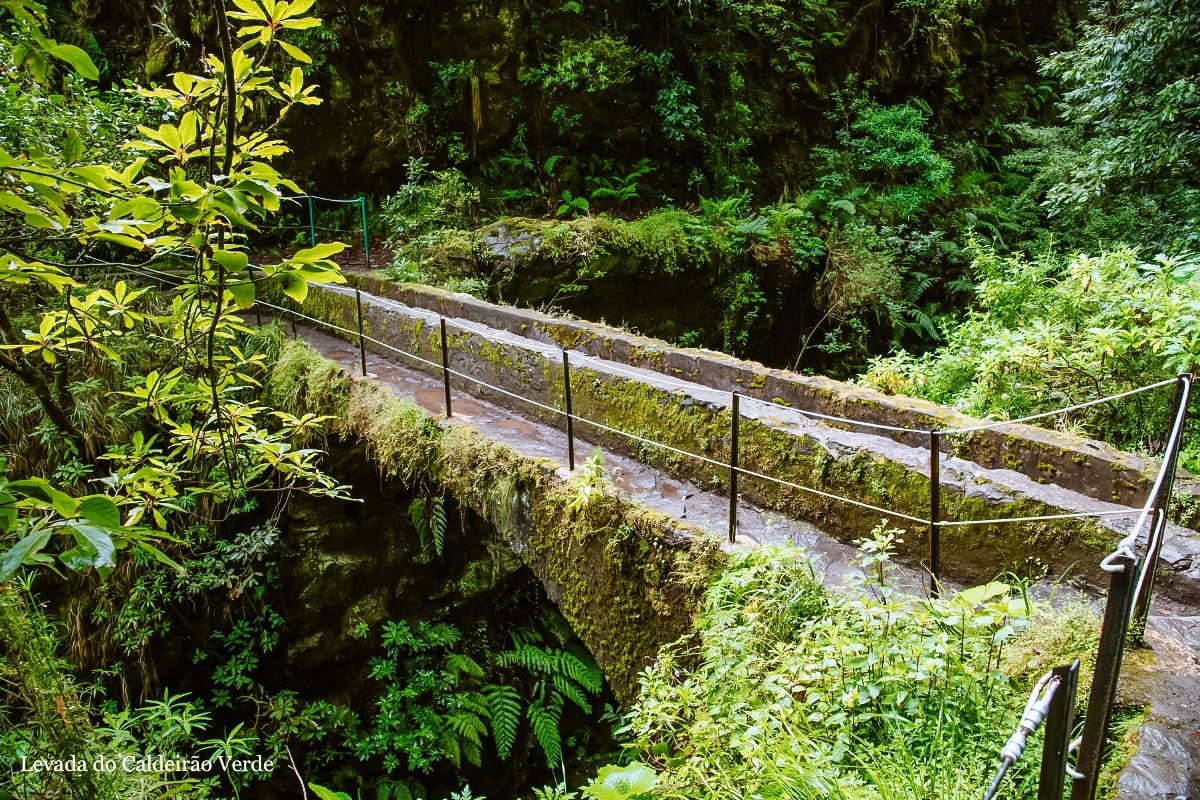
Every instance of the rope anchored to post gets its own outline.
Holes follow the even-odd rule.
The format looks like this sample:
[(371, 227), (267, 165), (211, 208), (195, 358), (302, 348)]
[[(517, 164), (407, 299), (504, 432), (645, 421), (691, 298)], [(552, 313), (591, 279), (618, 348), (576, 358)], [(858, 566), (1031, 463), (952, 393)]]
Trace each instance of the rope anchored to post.
[(984, 795), (984, 800), (992, 800), (1009, 768), (1018, 761), (1024, 751), (1029, 737), (1040, 727), (1050, 710), (1055, 693), (1062, 680), (1052, 672), (1047, 672), (1033, 688), (1021, 719), (1016, 730), (1005, 745), (1001, 753), (1001, 765)]

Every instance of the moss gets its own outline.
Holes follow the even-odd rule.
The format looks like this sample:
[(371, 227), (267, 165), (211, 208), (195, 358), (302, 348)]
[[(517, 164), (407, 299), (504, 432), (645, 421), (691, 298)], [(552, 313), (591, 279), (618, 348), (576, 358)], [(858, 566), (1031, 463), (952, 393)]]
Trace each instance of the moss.
[(349, 399), (350, 381), (336, 364), (326, 359), (302, 342), (293, 339), (284, 344), (265, 386), (265, 396), (267, 404), (273, 407), (303, 409), (307, 413), (340, 417), (345, 413)]
[[(268, 390), (284, 411), (338, 414), (333, 433), (359, 441), (382, 474), (437, 487), (463, 505), (481, 514), (509, 539), (596, 658), (621, 702), (633, 700), (637, 674), (654, 658), (660, 646), (690, 630), (706, 585), (726, 561), (717, 544), (679, 531), (667, 517), (607, 493), (580, 507), (570, 504), (571, 486), (557, 476), (552, 462), (525, 457), (463, 424), (442, 428), (418, 406), (395, 397), (384, 387), (347, 378), (335, 365), (299, 342), (288, 342), (268, 382)], [(474, 585), (486, 578), (478, 569), (467, 576)]]

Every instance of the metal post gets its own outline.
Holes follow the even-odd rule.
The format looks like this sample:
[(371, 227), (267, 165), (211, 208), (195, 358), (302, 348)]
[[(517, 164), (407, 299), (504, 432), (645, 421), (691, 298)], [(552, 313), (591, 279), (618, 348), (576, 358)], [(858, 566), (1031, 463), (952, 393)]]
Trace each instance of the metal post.
[(443, 316), (440, 320), (441, 344), (444, 385), (445, 399), (445, 412), (448, 420), (452, 415), (450, 377), (448, 362), (448, 346), (447, 325), (446, 320)]
[(730, 545), (736, 541), (737, 529), (738, 473), (739, 421), (740, 417), (739, 404), (739, 394), (734, 390), (731, 397), (731, 421), (732, 425), (730, 455), (729, 492), (729, 529), (728, 538)]
[(292, 310), (290, 315), (291, 321), (291, 329), (294, 337), (297, 335), (297, 318), (298, 310), (296, 301), (293, 300), (288, 304), (292, 306)]
[(929, 478), (930, 482), (929, 493), (929, 520), (929, 566), (931, 577), (930, 594), (937, 597), (940, 593), (940, 509), (940, 491), (941, 487), (940, 472), (940, 431), (931, 429), (929, 451)]
[(1112, 577), (1103, 619), (1094, 675), (1090, 693), (1076, 768), (1084, 777), (1075, 779), (1070, 796), (1071, 800), (1093, 800), (1100, 771), (1106, 735), (1119, 677), (1133, 591), (1137, 580), (1139, 562), (1137, 558), (1122, 555), (1111, 559), (1113, 563)]
[(306, 195), (309, 215), (310, 241), (312, 246), (316, 246), (315, 223), (312, 195)]
[(359, 198), (360, 203), (364, 250), (364, 268), (368, 271), (370, 270), (369, 253), (369, 244), (367, 228), (367, 221), (366, 200), (365, 196)]
[(1072, 664), (1053, 668), (1052, 674), (1059, 679), (1045, 722), (1043, 747), (1038, 788), (1038, 800), (1062, 800), (1065, 780), (1068, 750), (1073, 726), (1073, 713), (1080, 662), (1077, 658)]
[(564, 348), (562, 352), (564, 388), (564, 399), (566, 415), (566, 423), (568, 442), (568, 465), (571, 472), (575, 470), (575, 457), (573, 427), (573, 411), (570, 372), (568, 350)]
[[(1137, 588), (1133, 603), (1132, 624), (1137, 634), (1136, 639), (1141, 640), (1149, 610), (1159, 554), (1167, 521), (1167, 512), (1172, 492), (1179, 451), (1181, 444), (1178, 440), (1172, 442), (1171, 435), (1175, 433), (1175, 421), (1182, 409), (1184, 417), (1181, 423), (1186, 423), (1187, 411), (1186, 405), (1190, 397), (1192, 374), (1186, 373), (1179, 376), (1168, 422), (1168, 451), (1166, 460), (1162, 466), (1164, 477), (1158, 496), (1153, 499), (1154, 511), (1149, 529), (1149, 547), (1143, 567), (1144, 573)], [(1179, 436), (1183, 431), (1180, 424)]]
[(365, 346), (365, 340), (363, 330), (363, 319), (361, 297), (361, 292), (357, 287), (355, 290), (357, 314), (357, 323), (362, 374), (365, 378), (367, 374), (367, 366)]

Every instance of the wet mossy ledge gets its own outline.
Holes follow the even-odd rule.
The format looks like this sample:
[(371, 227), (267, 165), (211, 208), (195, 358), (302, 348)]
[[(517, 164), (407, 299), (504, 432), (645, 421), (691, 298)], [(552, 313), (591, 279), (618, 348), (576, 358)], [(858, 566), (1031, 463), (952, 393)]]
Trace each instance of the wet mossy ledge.
[[(943, 461), (942, 520), (977, 520), (982, 524), (941, 529), (942, 577), (966, 583), (987, 581), (1004, 570), (1030, 576), (1072, 577), (1099, 587), (1107, 582), (1098, 565), (1123, 534), (1091, 519), (1053, 519), (989, 525), (987, 519), (1072, 513), (1081, 509), (1113, 511), (1116, 507), (1043, 484), (1044, 471), (1022, 477), (1009, 470), (982, 470), (967, 461)], [(470, 381), (452, 377), (454, 387), (502, 404), (509, 399), (484, 384), (539, 402), (541, 406), (521, 403), (521, 415), (561, 428), (563, 399), (562, 346), (587, 351), (589, 342), (619, 354), (620, 332), (607, 340), (585, 338), (595, 326), (588, 323), (553, 321), (565, 331), (584, 330), (585, 337), (565, 341), (529, 332), (542, 322), (529, 312), (486, 304), (468, 297), (406, 286), (395, 301), (363, 295), (363, 327), (367, 336), (437, 364), (442, 357), (438, 315), (471, 319), (471, 314), (488, 313), (524, 321), (528, 330), (512, 332), (484, 317), (488, 330), (453, 322), (447, 329), (452, 369), (474, 377)], [(647, 382), (582, 359), (572, 362), (572, 392), (578, 429), (593, 441), (714, 491), (726, 491), (731, 427), (728, 396), (721, 391), (681, 389), (667, 381)], [(743, 403), (739, 463), (744, 469), (922, 519), (930, 508), (925, 448), (827, 427), (749, 418)], [(743, 476), (740, 497), (817, 524), (834, 537), (849, 543), (869, 533), (885, 514), (770, 481)], [(1190, 530), (1171, 530), (1158, 580), (1163, 592), (1185, 601), (1200, 598), (1200, 542)], [(352, 331), (357, 326), (354, 292), (316, 285), (305, 302), (305, 313)], [(890, 522), (908, 530), (902, 546), (906, 555), (922, 563), (929, 552), (927, 525), (892, 516)], [(657, 341), (657, 360), (649, 350), (615, 359), (621, 363), (658, 361), (658, 373), (683, 353)], [(589, 425), (584, 419), (711, 459), (705, 463)], [(368, 349), (402, 362), (404, 357), (368, 341)], [(429, 309), (409, 300), (418, 297), (445, 300)], [(719, 354), (689, 352), (721, 365)], [(456, 315), (459, 305), (480, 307), (467, 314)], [(368, 281), (364, 286), (373, 296), (378, 286)]]
[(294, 414), (329, 415), (325, 434), (359, 444), (382, 477), (435, 486), (491, 523), (524, 565), (533, 572), (602, 668), (617, 698), (625, 704), (634, 700), (637, 674), (655, 658), (660, 647), (692, 630), (705, 588), (727, 561), (718, 545), (677, 521), (606, 492), (577, 492), (571, 481), (561, 478), (553, 461), (523, 456), (463, 423), (440, 424), (417, 405), (393, 395), (386, 387), (353, 378), (299, 340), (286, 343), (264, 389), (271, 405)]
[[(575, 350), (723, 390), (829, 415), (913, 430), (883, 432), (863, 426), (844, 425), (845, 429), (887, 435), (908, 446), (928, 447), (928, 430), (973, 427), (984, 422), (924, 400), (892, 395), (826, 378), (777, 369), (710, 350), (673, 347), (665, 342), (594, 322), (556, 317), (536, 311), (492, 304), (466, 295), (417, 284), (397, 284), (376, 275), (354, 275), (351, 280), (365, 292), (446, 316), (480, 323), (544, 343)], [(943, 450), (988, 468), (1015, 470), (1043, 483), (1053, 482), (1097, 500), (1139, 506), (1145, 499), (1159, 464), (1098, 441), (1030, 425), (1003, 424), (993, 429), (942, 437)], [(1200, 523), (1200, 503), (1178, 502), (1172, 517), (1178, 524), (1196, 529)], [(1187, 481), (1179, 489), (1189, 494), (1200, 492)]]

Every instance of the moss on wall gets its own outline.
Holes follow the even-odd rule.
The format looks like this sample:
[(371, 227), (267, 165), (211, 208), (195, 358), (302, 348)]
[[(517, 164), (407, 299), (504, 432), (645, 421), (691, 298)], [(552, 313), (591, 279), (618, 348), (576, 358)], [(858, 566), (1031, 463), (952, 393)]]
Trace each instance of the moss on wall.
[(494, 524), (543, 584), (605, 672), (617, 697), (625, 703), (634, 697), (637, 673), (655, 657), (659, 647), (690, 630), (705, 586), (726, 560), (717, 545), (661, 515), (605, 492), (585, 502), (572, 501), (577, 488), (557, 475), (553, 463), (523, 456), (466, 425), (451, 424), (444, 428), (417, 406), (394, 396), (384, 386), (353, 380), (307, 346), (294, 340), (285, 346), (267, 383), (267, 397), (283, 411), (331, 415), (328, 431), (341, 438), (358, 441), (382, 475), (435, 485)]

